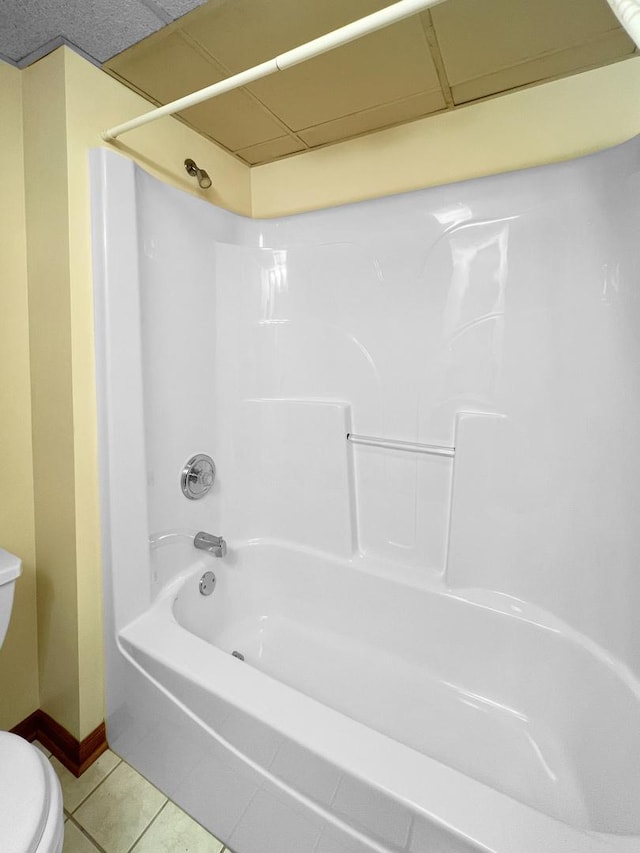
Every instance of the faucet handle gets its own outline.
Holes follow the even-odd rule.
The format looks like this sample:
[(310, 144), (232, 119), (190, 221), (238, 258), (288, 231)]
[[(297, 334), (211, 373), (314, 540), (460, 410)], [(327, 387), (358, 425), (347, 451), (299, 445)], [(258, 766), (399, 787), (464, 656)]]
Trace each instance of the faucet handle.
[(197, 454), (187, 461), (181, 473), (181, 488), (184, 495), (190, 500), (197, 500), (202, 498), (209, 493), (214, 483), (216, 474), (216, 467), (211, 457), (205, 454)]

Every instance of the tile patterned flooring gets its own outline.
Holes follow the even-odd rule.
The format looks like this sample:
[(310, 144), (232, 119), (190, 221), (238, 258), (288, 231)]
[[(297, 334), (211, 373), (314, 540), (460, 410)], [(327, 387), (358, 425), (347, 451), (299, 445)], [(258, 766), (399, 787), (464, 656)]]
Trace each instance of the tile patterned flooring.
[(230, 853), (224, 845), (173, 803), (125, 762), (108, 749), (79, 779), (68, 771), (36, 740), (36, 745), (48, 756), (60, 780), (63, 794), (65, 817), (65, 837), (63, 853)]

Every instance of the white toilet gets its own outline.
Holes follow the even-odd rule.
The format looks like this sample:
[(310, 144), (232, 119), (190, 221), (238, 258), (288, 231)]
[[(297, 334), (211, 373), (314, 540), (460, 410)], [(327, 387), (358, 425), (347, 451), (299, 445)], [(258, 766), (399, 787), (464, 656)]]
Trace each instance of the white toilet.
[[(0, 732), (0, 850), (4, 853), (61, 853), (63, 842), (63, 804), (60, 783), (50, 763), (40, 751), (22, 738), (7, 732)], [(4, 640), (12, 609), (15, 582), (21, 572), (21, 560), (0, 548), (0, 648)]]

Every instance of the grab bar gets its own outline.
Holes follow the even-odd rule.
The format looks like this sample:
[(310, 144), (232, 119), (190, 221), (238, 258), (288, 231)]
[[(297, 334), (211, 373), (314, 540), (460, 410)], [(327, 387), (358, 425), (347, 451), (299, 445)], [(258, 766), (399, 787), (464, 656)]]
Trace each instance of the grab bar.
[(348, 441), (356, 444), (417, 453), (453, 458), (455, 455), (455, 447), (449, 446), (434, 445), (387, 439), (382, 438), (351, 433), (347, 433), (346, 437)]

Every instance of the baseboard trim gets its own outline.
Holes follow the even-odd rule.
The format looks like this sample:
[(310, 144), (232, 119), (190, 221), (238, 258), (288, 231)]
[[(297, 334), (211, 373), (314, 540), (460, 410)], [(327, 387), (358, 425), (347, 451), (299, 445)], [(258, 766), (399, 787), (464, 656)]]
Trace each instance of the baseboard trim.
[(37, 740), (46, 748), (72, 773), (78, 778), (108, 747), (104, 722), (80, 742), (47, 713), (39, 709), (32, 713), (24, 720), (11, 729), (12, 733), (16, 734), (31, 742)]

